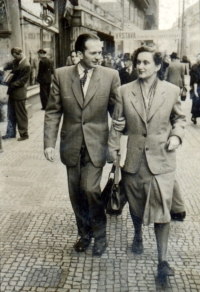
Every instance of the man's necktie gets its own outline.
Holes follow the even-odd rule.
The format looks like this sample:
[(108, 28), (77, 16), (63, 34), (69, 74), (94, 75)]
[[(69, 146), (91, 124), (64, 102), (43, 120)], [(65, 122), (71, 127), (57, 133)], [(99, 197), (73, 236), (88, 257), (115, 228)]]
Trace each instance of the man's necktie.
[(84, 71), (84, 75), (80, 80), (80, 84), (81, 82), (82, 87), (84, 87), (87, 77), (88, 70), (86, 68)]

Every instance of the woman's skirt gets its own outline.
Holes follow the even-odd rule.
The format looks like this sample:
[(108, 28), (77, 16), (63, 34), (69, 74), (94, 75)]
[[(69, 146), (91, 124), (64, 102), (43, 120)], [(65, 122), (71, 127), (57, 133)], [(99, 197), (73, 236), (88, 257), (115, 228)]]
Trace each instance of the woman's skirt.
[(142, 224), (147, 225), (151, 223), (166, 223), (170, 222), (171, 218), (170, 213), (172, 202), (173, 188), (174, 186), (175, 172), (168, 173), (156, 175), (152, 174), (148, 166), (145, 154), (142, 157), (141, 165), (137, 173), (133, 174), (122, 171), (122, 182), (123, 186), (127, 199), (129, 203), (130, 213), (144, 220)]

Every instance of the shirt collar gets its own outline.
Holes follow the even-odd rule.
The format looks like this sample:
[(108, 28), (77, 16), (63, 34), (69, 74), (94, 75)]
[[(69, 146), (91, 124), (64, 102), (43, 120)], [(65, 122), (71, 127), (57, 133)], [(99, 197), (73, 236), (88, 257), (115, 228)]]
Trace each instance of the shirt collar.
[[(79, 61), (78, 66), (78, 68), (79, 76), (84, 74), (85, 67), (84, 69), (83, 67), (80, 63)], [(94, 70), (94, 68), (90, 68), (92, 69), (88, 69), (88, 71), (87, 75), (90, 76), (91, 76)]]
[(21, 64), (26, 58), (27, 57), (23, 57), (20, 61), (19, 64)]

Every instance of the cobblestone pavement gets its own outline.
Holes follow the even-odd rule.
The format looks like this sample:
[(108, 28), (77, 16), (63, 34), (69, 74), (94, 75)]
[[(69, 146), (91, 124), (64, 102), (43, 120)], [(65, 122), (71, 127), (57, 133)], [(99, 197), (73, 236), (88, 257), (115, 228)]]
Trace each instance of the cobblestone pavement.
[[(3, 142), (4, 152), (0, 154), (1, 176), (1, 245), (2, 255), (1, 266), (2, 292), (22, 291), (53, 292), (138, 292), (157, 291), (155, 281), (157, 262), (157, 252), (155, 238), (152, 225), (144, 228), (144, 253), (140, 255), (131, 254), (131, 247), (133, 235), (133, 229), (127, 206), (126, 205), (122, 215), (117, 217), (108, 217), (108, 248), (100, 258), (92, 256), (92, 244), (86, 252), (80, 254), (74, 251), (73, 246), (78, 237), (74, 217), (67, 192), (66, 171), (59, 159), (58, 146), (54, 164), (46, 161), (43, 155), (43, 122), (44, 112), (39, 110), (39, 106), (30, 121), (29, 128), (30, 139), (19, 143), (14, 139)], [(186, 204), (187, 216), (185, 222), (171, 222), (168, 255), (170, 265), (175, 269), (175, 277), (170, 278), (169, 286), (164, 291), (183, 292), (195, 292), (200, 291), (200, 152), (200, 118), (196, 126), (190, 122), (190, 113), (191, 102), (188, 98), (183, 104), (183, 108), (188, 118), (184, 143), (177, 152), (177, 175)], [(106, 165), (102, 181), (102, 186), (106, 183), (110, 165)], [(1, 122), (1, 128), (6, 127)]]

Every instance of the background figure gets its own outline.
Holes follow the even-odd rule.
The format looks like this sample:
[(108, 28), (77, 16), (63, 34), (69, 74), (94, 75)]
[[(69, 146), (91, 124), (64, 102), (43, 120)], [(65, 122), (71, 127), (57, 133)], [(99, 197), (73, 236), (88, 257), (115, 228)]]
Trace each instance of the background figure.
[(4, 68), (4, 70), (12, 70), (13, 76), (8, 86), (7, 94), (9, 95), (8, 102), (8, 122), (6, 134), (5, 136), (2, 136), (2, 139), (15, 138), (16, 136), (16, 125), (18, 126), (18, 130), (20, 135), (19, 141), (25, 140), (29, 138), (28, 133), (28, 119), (26, 107), (26, 99), (27, 89), (26, 85), (29, 79), (30, 75), (30, 65), (25, 57), (22, 52), (21, 48), (16, 47), (11, 49), (11, 53), (14, 59), (11, 63), (7, 64)]
[(179, 87), (180, 89), (184, 87), (185, 85), (184, 72), (184, 68), (182, 64), (181, 64), (178, 55), (177, 57), (177, 53), (173, 52), (170, 56), (171, 58), (171, 62), (166, 70), (165, 80)]
[(115, 63), (112, 57), (111, 53), (107, 53), (105, 60), (105, 63), (102, 65), (108, 68), (116, 69), (115, 68)]
[(51, 61), (46, 57), (46, 51), (42, 49), (41, 48), (38, 52), (38, 55), (40, 59), (38, 72), (37, 81), (40, 85), (40, 97), (42, 106), (42, 110), (45, 110), (46, 108), (49, 97), (50, 92), (51, 80), (51, 74), (53, 74), (53, 70)]
[(75, 65), (79, 62), (80, 62), (80, 59), (77, 55), (76, 51), (74, 50), (73, 49), (70, 53), (70, 57), (69, 55), (66, 62), (66, 66), (70, 66)]
[(120, 69), (124, 68), (124, 63), (122, 59), (122, 55), (118, 55), (116, 59), (115, 65), (115, 69), (117, 70), (121, 70)]
[(131, 59), (130, 55), (126, 54), (124, 60), (124, 65), (125, 67), (119, 70), (119, 74), (121, 83), (121, 85), (129, 83), (137, 79), (138, 77), (137, 72), (133, 65), (133, 63)]
[(197, 118), (200, 117), (200, 52), (197, 56), (197, 63), (192, 66), (190, 74), (191, 76), (190, 84), (191, 88), (192, 110), (191, 108), (192, 117), (191, 119), (194, 124), (197, 124)]
[[(154, 226), (157, 244), (158, 254), (158, 278), (162, 280), (169, 276), (173, 276), (174, 272), (170, 267), (167, 261), (167, 247), (169, 231), (170, 214), (173, 190), (175, 170), (175, 152), (182, 140), (185, 124), (185, 117), (181, 109), (181, 103), (179, 99), (179, 88), (167, 82), (160, 80), (162, 72), (161, 68), (162, 64), (162, 58), (161, 54), (148, 47), (142, 47), (135, 51), (133, 59), (134, 65), (137, 69), (139, 78), (137, 80), (122, 86), (118, 90), (118, 95), (113, 117), (117, 119), (125, 116), (126, 124), (123, 134), (128, 136), (127, 153), (124, 167), (122, 169), (122, 184), (129, 204), (130, 212), (135, 231), (132, 247), (132, 252), (139, 254), (143, 253), (142, 224), (147, 225), (152, 222)], [(109, 152), (112, 156), (109, 160), (116, 160), (116, 152), (119, 147), (119, 136), (113, 129), (110, 134), (109, 143)]]
[(184, 64), (185, 64), (184, 74), (187, 75), (191, 74), (190, 73), (191, 67), (191, 63), (188, 59), (187, 56), (183, 56), (182, 59), (181, 63)]
[(91, 34), (81, 34), (77, 39), (75, 45), (76, 50), (81, 62), (74, 66), (64, 67), (56, 70), (51, 93), (45, 115), (44, 141), (45, 155), (48, 160), (53, 161), (54, 150), (60, 122), (63, 114), (63, 121), (61, 133), (61, 142), (60, 149), (61, 161), (67, 166), (69, 197), (75, 214), (78, 231), (79, 239), (75, 245), (76, 252), (84, 252), (88, 247), (93, 236), (94, 239), (93, 255), (101, 255), (106, 248), (106, 217), (104, 207), (101, 198), (101, 193), (100, 184), (103, 168), (106, 162), (106, 157), (108, 134), (108, 111), (112, 114), (116, 93), (120, 83), (118, 72), (98, 65), (102, 52), (102, 44), (98, 36)]

